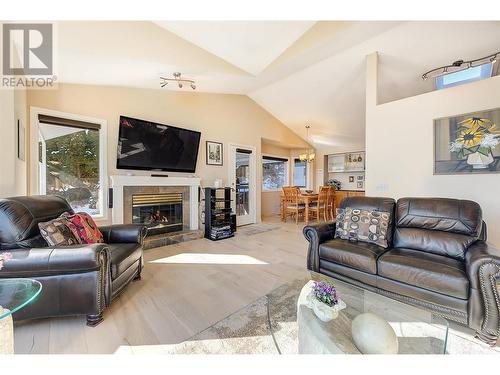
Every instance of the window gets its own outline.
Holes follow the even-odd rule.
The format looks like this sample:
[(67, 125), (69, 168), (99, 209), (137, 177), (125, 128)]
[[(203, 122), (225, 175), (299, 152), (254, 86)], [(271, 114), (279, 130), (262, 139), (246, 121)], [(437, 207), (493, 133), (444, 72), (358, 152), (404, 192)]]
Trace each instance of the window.
[(95, 217), (104, 217), (103, 189), (104, 185), (103, 165), (106, 161), (102, 154), (101, 125), (43, 115), (39, 114), (39, 135), (39, 156), (38, 169), (40, 194), (57, 195), (64, 197), (75, 211), (85, 212)]
[(288, 184), (288, 159), (267, 156), (263, 156), (262, 160), (263, 166), (263, 180), (262, 191), (274, 191), (280, 189)]
[(300, 161), (299, 159), (295, 159), (294, 162), (294, 186), (303, 187), (307, 187), (307, 162), (305, 161)]
[(436, 88), (441, 89), (455, 86), (492, 77), (493, 63), (489, 63), (485, 64), (460, 71), (452, 73), (447, 74), (436, 78)]

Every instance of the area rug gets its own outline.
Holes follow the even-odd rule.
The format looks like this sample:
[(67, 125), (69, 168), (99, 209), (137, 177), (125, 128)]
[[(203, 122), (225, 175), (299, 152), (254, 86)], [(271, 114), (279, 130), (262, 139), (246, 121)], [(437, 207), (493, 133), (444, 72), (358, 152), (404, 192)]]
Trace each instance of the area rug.
[(240, 227), (237, 229), (237, 233), (240, 234), (244, 235), (251, 236), (271, 231), (276, 230), (282, 228), (278, 225), (268, 224), (254, 224), (246, 226)]
[[(161, 352), (167, 354), (297, 354), (299, 345), (298, 340), (297, 309), (297, 291), (309, 280), (303, 279), (297, 279), (276, 289), (247, 306), (225, 318), (180, 344), (163, 346)], [(447, 354), (499, 354), (500, 347), (492, 348), (474, 339), (470, 332), (463, 331), (465, 327), (458, 328), (451, 323), (448, 337)], [(415, 336), (414, 340), (406, 341), (400, 339), (400, 344), (408, 348), (401, 353), (419, 353), (415, 349), (415, 341), (418, 345), (419, 338)]]

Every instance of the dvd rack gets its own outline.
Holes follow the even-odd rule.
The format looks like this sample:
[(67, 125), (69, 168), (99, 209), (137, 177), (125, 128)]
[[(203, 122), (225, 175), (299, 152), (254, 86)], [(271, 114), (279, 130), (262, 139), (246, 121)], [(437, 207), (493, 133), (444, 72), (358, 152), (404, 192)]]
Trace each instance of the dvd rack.
[(235, 216), (232, 212), (231, 203), (231, 188), (209, 188), (205, 188), (205, 238), (215, 241), (233, 237), (235, 230)]

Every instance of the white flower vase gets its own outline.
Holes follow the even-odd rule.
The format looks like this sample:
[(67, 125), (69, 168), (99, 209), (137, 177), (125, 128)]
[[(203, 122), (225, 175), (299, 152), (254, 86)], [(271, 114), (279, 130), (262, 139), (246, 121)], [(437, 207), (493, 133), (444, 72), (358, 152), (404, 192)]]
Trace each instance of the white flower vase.
[(337, 305), (329, 306), (315, 298), (312, 292), (307, 296), (308, 303), (308, 307), (312, 309), (315, 314), (321, 321), (326, 322), (330, 321), (337, 318), (339, 313), (342, 309), (346, 308), (346, 304), (341, 300), (339, 299)]
[(468, 155), (467, 160), (467, 164), (471, 165), (474, 169), (483, 169), (488, 168), (488, 165), (492, 163), (494, 160), (491, 151), (490, 152), (487, 156), (483, 154), (478, 152)]

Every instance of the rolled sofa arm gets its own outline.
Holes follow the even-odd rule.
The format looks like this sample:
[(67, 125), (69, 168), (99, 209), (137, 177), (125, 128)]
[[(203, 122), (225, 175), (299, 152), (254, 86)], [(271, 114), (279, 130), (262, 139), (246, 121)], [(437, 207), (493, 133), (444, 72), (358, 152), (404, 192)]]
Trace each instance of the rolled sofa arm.
[(13, 257), (5, 263), (0, 275), (2, 277), (38, 277), (92, 271), (98, 270), (102, 267), (107, 265), (109, 261), (109, 250), (106, 244), (99, 243), (95, 244), (76, 245), (61, 247), (51, 247), (26, 249), (22, 248), (9, 250)]
[(500, 301), (499, 297), (500, 277), (500, 251), (485, 241), (476, 241), (467, 251), (465, 261), (467, 275), (469, 279), (471, 289), (475, 289), (480, 290), (482, 299), (482, 306), (475, 308), (471, 305), (469, 309), (470, 313), (469, 322), (479, 322), (476, 333), (477, 337), (491, 345), (496, 344), (499, 335), (500, 315)]
[(120, 224), (118, 225), (112, 225), (99, 227), (99, 229), (103, 235), (105, 243), (135, 243), (142, 244), (147, 232), (147, 226), (140, 224)]
[(303, 232), (304, 236), (309, 242), (307, 261), (307, 269), (317, 272), (319, 272), (319, 248), (320, 244), (334, 238), (334, 234), (336, 229), (336, 223), (334, 220), (333, 222), (316, 224), (317, 225), (306, 226), (303, 228)]
[(46, 317), (70, 315), (76, 315), (99, 316), (102, 312), (111, 302), (111, 277), (110, 254), (108, 245), (101, 243), (58, 247), (30, 248), (32, 249), (22, 248), (9, 250), (13, 257), (4, 263), (4, 267), (0, 273), (1, 278), (23, 277), (36, 279), (42, 283), (43, 289), (36, 302), (18, 312), (15, 319), (19, 320)]

